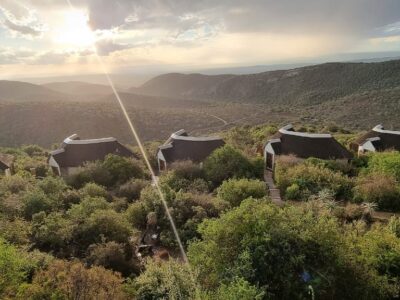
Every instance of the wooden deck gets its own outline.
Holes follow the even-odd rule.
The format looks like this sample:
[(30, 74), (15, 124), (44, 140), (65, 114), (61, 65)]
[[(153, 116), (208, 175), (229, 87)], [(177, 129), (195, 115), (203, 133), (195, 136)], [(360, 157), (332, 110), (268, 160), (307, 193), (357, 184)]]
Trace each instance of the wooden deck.
[(269, 192), (272, 202), (279, 206), (283, 206), (284, 204), (284, 200), (283, 202), (280, 194), (280, 190), (276, 187), (274, 182), (273, 177), (272, 171), (266, 170), (265, 169), (264, 175), (264, 179), (269, 189)]

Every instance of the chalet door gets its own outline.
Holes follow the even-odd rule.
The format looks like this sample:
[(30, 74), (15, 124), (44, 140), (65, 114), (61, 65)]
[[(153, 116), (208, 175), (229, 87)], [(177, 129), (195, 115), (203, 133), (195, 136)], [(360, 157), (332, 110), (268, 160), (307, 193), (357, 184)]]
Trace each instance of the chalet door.
[(166, 162), (162, 160), (159, 160), (160, 166), (160, 171), (166, 170)]
[(272, 154), (268, 152), (266, 152), (266, 168), (272, 170), (273, 168), (273, 154)]

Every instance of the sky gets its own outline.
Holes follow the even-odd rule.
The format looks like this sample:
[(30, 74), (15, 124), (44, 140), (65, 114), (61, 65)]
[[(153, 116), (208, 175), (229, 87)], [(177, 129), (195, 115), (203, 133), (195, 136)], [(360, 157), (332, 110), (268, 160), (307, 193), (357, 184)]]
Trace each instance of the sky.
[(341, 53), (387, 52), (400, 51), (400, 0), (217, 0), (45, 0), (0, 0), (0, 78), (99, 73), (101, 70), (98, 57), (102, 61), (107, 70), (114, 73), (150, 69), (196, 69), (229, 66), (271, 64), (306, 61)]

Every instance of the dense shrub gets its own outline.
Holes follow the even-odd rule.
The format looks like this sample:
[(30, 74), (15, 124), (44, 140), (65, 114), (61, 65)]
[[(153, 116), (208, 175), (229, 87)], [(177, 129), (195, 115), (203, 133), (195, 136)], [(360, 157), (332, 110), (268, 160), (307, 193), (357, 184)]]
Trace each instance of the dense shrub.
[(243, 179), (229, 179), (231, 180), (224, 181), (217, 191), (217, 196), (221, 199), (230, 203), (232, 207), (239, 206), (242, 201), (250, 197), (252, 197), (256, 199), (265, 197), (267, 194), (266, 183), (259, 180)]
[(86, 183), (93, 182), (99, 185), (108, 187), (113, 185), (112, 176), (108, 170), (103, 166), (101, 162), (91, 162), (84, 165), (86, 166), (81, 167), (74, 173), (66, 177), (66, 182), (71, 186), (76, 189), (82, 188)]
[(227, 145), (216, 150), (205, 160), (204, 165), (204, 170), (206, 179), (212, 182), (216, 187), (220, 184), (225, 180), (229, 178), (250, 178), (254, 177), (254, 171), (251, 162), (239, 151), (228, 145)]
[(126, 211), (126, 215), (127, 219), (134, 228), (141, 229), (145, 229), (146, 225), (147, 213), (145, 206), (140, 202), (136, 202), (128, 206)]
[(208, 183), (202, 178), (197, 178), (189, 179), (181, 176), (183, 173), (178, 173), (174, 170), (165, 173), (161, 176), (159, 181), (160, 185), (168, 187), (177, 192), (181, 190), (188, 192), (194, 192), (205, 193), (209, 192), (210, 187)]
[(13, 193), (15, 194), (24, 191), (30, 187), (31, 187), (31, 181), (27, 179), (17, 175), (12, 176), (2, 177), (0, 179), (0, 196), (5, 194), (8, 193)]
[(90, 197), (99, 197), (106, 198), (108, 197), (108, 193), (106, 189), (103, 187), (95, 183), (86, 183), (79, 191), (79, 193), (82, 198), (89, 196)]
[(127, 290), (130, 297), (137, 300), (156, 299), (198, 299), (198, 294), (196, 294), (196, 283), (190, 268), (189, 266), (177, 261), (173, 260), (162, 262), (153, 261), (149, 260), (146, 265), (145, 271), (141, 275), (134, 279), (129, 281), (127, 285)]
[(103, 299), (127, 299), (123, 291), (123, 280), (120, 274), (107, 270), (102, 267), (98, 267), (86, 268), (82, 263), (75, 261), (69, 262), (58, 260), (50, 264), (46, 269), (38, 271), (34, 276), (31, 284), (27, 284), (20, 289), (19, 297), (22, 299), (86, 299), (90, 300)]
[(126, 276), (134, 275), (139, 273), (139, 263), (137, 259), (132, 255), (131, 249), (124, 244), (118, 243), (113, 241), (109, 242), (104, 242), (96, 244), (90, 245), (88, 249), (89, 254), (86, 259), (89, 265), (103, 266), (107, 269), (111, 269), (115, 271), (119, 272)]
[(400, 152), (396, 151), (392, 152), (378, 152), (370, 154), (369, 157), (367, 171), (370, 172), (377, 172), (382, 173), (393, 176), (400, 183)]
[[(203, 219), (208, 218), (216, 217), (227, 208), (228, 204), (224, 201), (217, 199), (205, 194), (195, 194), (181, 191), (177, 193), (170, 191), (166, 191), (165, 198), (168, 204), (171, 214), (178, 229), (181, 239), (184, 243), (197, 236), (197, 226)], [(156, 221), (155, 225), (159, 227), (161, 234), (161, 238), (164, 244), (171, 246), (176, 246), (176, 241), (171, 228), (170, 222), (166, 215), (164, 207), (158, 195), (154, 189), (149, 187), (144, 190), (141, 195), (140, 202), (137, 204), (128, 208), (129, 218), (136, 225), (143, 224), (143, 217), (153, 213)], [(133, 221), (133, 215), (139, 215), (139, 222)]]
[(356, 182), (356, 186), (354, 188), (354, 200), (359, 203), (362, 202), (372, 202), (377, 204), (380, 209), (387, 210), (400, 210), (400, 186), (392, 175), (388, 175), (383, 173), (371, 173), (359, 177)]
[(184, 178), (189, 180), (193, 180), (199, 178), (204, 178), (204, 173), (203, 169), (198, 165), (200, 164), (196, 164), (189, 160), (184, 160), (186, 161), (180, 161), (174, 162), (169, 166), (169, 170), (173, 170), (177, 177)]
[(90, 162), (85, 164), (85, 166), (81, 167), (75, 172), (67, 177), (66, 180), (68, 184), (75, 188), (82, 188), (86, 183), (93, 182), (99, 185), (107, 187), (112, 187), (118, 184), (122, 184), (132, 178), (144, 178), (145, 174), (141, 163), (135, 159), (123, 157), (116, 155), (110, 154), (102, 161)]
[(336, 172), (341, 172), (344, 174), (351, 174), (353, 170), (352, 169), (352, 165), (346, 161), (346, 162), (338, 160), (324, 160), (316, 158), (309, 158), (305, 160), (305, 164), (306, 163), (313, 165), (318, 166), (329, 169)]
[(52, 208), (54, 204), (51, 198), (50, 198), (42, 191), (38, 189), (36, 189), (25, 193), (23, 197), (24, 209), (23, 207), (24, 212), (24, 216), (27, 220), (31, 220), (31, 219), (33, 215), (42, 211), (47, 212), (51, 211)]
[(125, 197), (128, 201), (129, 202), (133, 202), (134, 200), (138, 200), (140, 197), (141, 191), (146, 187), (150, 185), (150, 182), (142, 179), (133, 179), (118, 187), (117, 194), (120, 197)]
[(142, 164), (138, 160), (124, 157), (116, 155), (108, 154), (102, 164), (105, 169), (110, 173), (111, 177), (111, 186), (117, 184), (121, 184), (127, 181), (132, 178), (144, 178), (144, 173)]
[[(337, 220), (326, 212), (315, 214), (307, 208), (289, 206), (281, 208), (261, 200), (248, 199), (242, 202), (241, 206), (224, 214), (218, 219), (204, 221), (199, 228), (202, 238), (190, 244), (188, 253), (191, 263), (199, 272), (199, 282), (208, 289), (218, 289), (221, 282), (231, 282), (240, 277), (251, 285), (261, 287), (267, 299), (306, 299), (310, 296), (308, 287), (312, 286), (316, 299), (386, 299), (395, 296), (399, 285), (396, 276), (400, 245), (400, 241), (385, 229), (385, 235), (375, 240), (375, 236), (382, 228), (375, 231), (371, 235), (351, 226), (344, 233)], [(394, 268), (389, 267), (392, 258)]]
[(336, 172), (322, 166), (312, 164), (305, 162), (300, 163), (298, 162), (294, 163), (292, 167), (287, 167), (288, 163), (284, 161), (283, 166), (280, 165), (281, 161), (277, 161), (277, 170), (275, 174), (276, 183), (286, 198), (296, 200), (307, 200), (311, 195), (315, 194), (324, 189), (329, 189), (333, 191), (336, 198), (342, 198), (349, 199), (351, 195), (352, 182), (350, 178), (344, 175), (340, 172)]
[(25, 145), (21, 147), (21, 150), (25, 152), (27, 154), (32, 157), (33, 156), (39, 156), (44, 154), (44, 149), (37, 145)]
[(21, 257), (21, 255), (18, 251), (14, 246), (10, 245), (0, 238), (0, 298), (5, 299), (10, 298), (8, 299), (14, 298), (16, 294), (20, 284), (24, 282), (27, 278), (26, 267), (29, 263), (25, 257)]

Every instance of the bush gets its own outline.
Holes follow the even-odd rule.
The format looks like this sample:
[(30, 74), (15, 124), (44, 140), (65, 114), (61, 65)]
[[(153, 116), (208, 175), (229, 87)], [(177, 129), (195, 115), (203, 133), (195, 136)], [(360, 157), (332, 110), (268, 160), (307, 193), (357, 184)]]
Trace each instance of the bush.
[(108, 193), (105, 188), (95, 183), (87, 183), (79, 190), (79, 194), (80, 194), (82, 198), (89, 196), (90, 197), (99, 197), (106, 198), (108, 197)]
[(142, 179), (132, 179), (119, 187), (117, 191), (117, 196), (121, 197), (125, 197), (128, 201), (129, 202), (133, 202), (134, 200), (138, 200), (140, 197), (141, 192), (145, 187), (150, 185), (150, 182)]
[(400, 187), (393, 176), (381, 173), (371, 173), (359, 177), (356, 182), (356, 186), (354, 188), (354, 201), (358, 203), (363, 202), (369, 202), (376, 203), (380, 209), (385, 210), (391, 210), (395, 211), (400, 209)]
[(146, 265), (145, 271), (141, 275), (134, 279), (129, 281), (127, 285), (127, 289), (129, 296), (133, 299), (141, 300), (152, 299), (196, 299), (196, 283), (192, 273), (190, 267), (180, 262), (172, 260), (165, 262), (160, 261), (160, 262), (149, 260)]
[(42, 180), (38, 181), (37, 186), (38, 187), (46, 194), (52, 194), (56, 196), (57, 196), (64, 192), (68, 187), (63, 179), (62, 179), (58, 177), (46, 177)]
[(114, 241), (120, 243), (128, 242), (128, 239), (132, 233), (132, 229), (130, 225), (124, 217), (116, 212), (112, 210), (98, 210), (93, 213), (90, 216), (81, 227), (77, 229), (77, 233), (83, 244), (87, 244), (98, 243), (104, 239), (107, 241)]
[[(336, 198), (340, 198), (351, 199), (351, 191), (353, 184), (350, 178), (340, 172), (336, 172), (329, 169), (304, 162), (298, 162), (291, 167), (287, 167), (288, 164), (282, 166), (280, 165), (281, 161), (278, 161), (277, 170), (275, 177), (277, 185), (285, 196), (287, 198), (299, 200), (307, 200), (311, 195), (315, 194), (324, 189), (328, 189), (332, 190)], [(289, 195), (285, 194), (289, 191)]]
[(104, 242), (97, 244), (90, 245), (88, 249), (89, 254), (85, 260), (91, 265), (101, 266), (107, 269), (111, 269), (115, 271), (119, 272), (126, 276), (134, 275), (139, 273), (138, 262), (134, 260), (131, 254), (126, 253), (125, 249), (129, 249), (123, 244), (112, 241), (110, 242)]
[(26, 267), (29, 263), (25, 257), (21, 257), (21, 255), (18, 251), (14, 246), (10, 245), (0, 238), (0, 298), (5, 299), (10, 299), (14, 298), (18, 289), (19, 285), (27, 279)]
[(99, 185), (108, 187), (113, 185), (112, 176), (108, 170), (104, 168), (101, 162), (91, 162), (86, 164), (82, 167), (80, 167), (77, 171), (70, 175), (65, 178), (66, 182), (71, 186), (76, 189), (82, 188), (86, 183), (93, 182)]
[(51, 211), (53, 204), (51, 199), (41, 190), (31, 190), (33, 191), (26, 192), (23, 197), (24, 209), (24, 216), (27, 220), (31, 220), (31, 219), (33, 215), (42, 211), (47, 212)]
[(146, 227), (146, 222), (147, 214), (146, 210), (144, 206), (141, 202), (137, 202), (130, 205), (125, 212), (126, 214), (127, 219), (134, 228), (141, 229), (145, 229)]
[(25, 152), (27, 154), (32, 157), (33, 156), (37, 156), (44, 155), (44, 149), (37, 145), (25, 145), (21, 147), (21, 150)]
[(0, 196), (9, 193), (17, 194), (18, 193), (24, 191), (30, 187), (31, 185), (30, 181), (20, 176), (16, 175), (12, 176), (9, 176), (0, 178)]
[(287, 187), (285, 193), (285, 197), (289, 200), (298, 200), (302, 198), (302, 193), (298, 184), (297, 183), (293, 183), (293, 184)]
[(127, 181), (132, 178), (144, 178), (144, 172), (142, 166), (138, 160), (133, 159), (111, 154), (108, 154), (102, 164), (105, 169), (110, 173), (111, 177), (112, 185), (125, 183)]
[(226, 146), (216, 149), (204, 162), (204, 170), (206, 179), (212, 182), (216, 186), (220, 185), (224, 180), (231, 178), (250, 178), (254, 177), (254, 171), (250, 162), (241, 152), (228, 145), (224, 145)]
[[(202, 238), (192, 242), (189, 246), (188, 256), (192, 266), (199, 271), (199, 282), (209, 290), (218, 290), (221, 283), (230, 282), (242, 277), (251, 286), (260, 287), (268, 299), (306, 299), (310, 297), (308, 287), (313, 286), (316, 299), (388, 299), (397, 294), (398, 282), (395, 278), (397, 270), (400, 242), (392, 232), (375, 242), (375, 236), (382, 228), (375, 231), (373, 236), (352, 227), (341, 227), (335, 218), (327, 214), (315, 214), (307, 208), (290, 206), (281, 208), (261, 200), (248, 199), (242, 202), (240, 206), (229, 211), (217, 219), (206, 220), (198, 227)], [(388, 267), (392, 258), (394, 269)], [(308, 280), (303, 279), (306, 274)]]
[(189, 180), (193, 180), (197, 178), (204, 178), (204, 173), (201, 167), (197, 164), (196, 164), (189, 160), (184, 160), (186, 161), (179, 161), (172, 163), (169, 167), (169, 169), (174, 171), (175, 175), (180, 178), (184, 178)]
[(81, 263), (76, 261), (70, 262), (58, 260), (51, 263), (47, 268), (36, 273), (31, 284), (24, 285), (19, 294), (19, 298), (24, 299), (86, 299), (90, 300), (99, 299), (126, 299), (123, 289), (123, 280), (120, 274), (107, 270), (102, 267), (97, 267), (87, 268)]
[(396, 151), (391, 152), (377, 152), (370, 154), (368, 163), (367, 172), (372, 173), (377, 172), (392, 176), (400, 183), (400, 152)]
[(167, 187), (171, 189), (176, 192), (181, 190), (187, 192), (196, 192), (205, 193), (209, 192), (209, 185), (204, 179), (200, 178), (189, 179), (181, 176), (173, 170), (165, 173), (160, 177), (160, 185)]
[(267, 194), (266, 186), (265, 182), (259, 180), (243, 179), (229, 179), (231, 180), (224, 181), (217, 191), (217, 196), (221, 199), (230, 203), (232, 207), (239, 206), (242, 200), (252, 197), (256, 199), (265, 197)]

